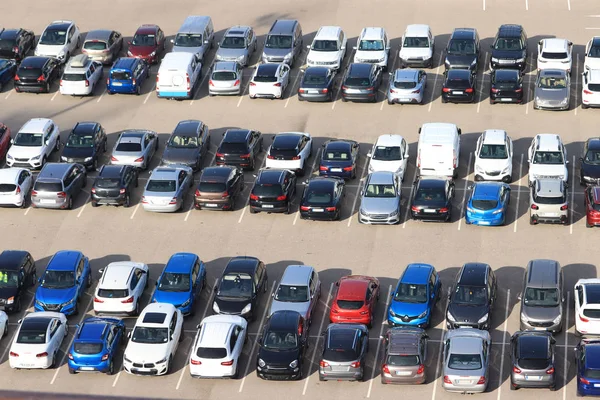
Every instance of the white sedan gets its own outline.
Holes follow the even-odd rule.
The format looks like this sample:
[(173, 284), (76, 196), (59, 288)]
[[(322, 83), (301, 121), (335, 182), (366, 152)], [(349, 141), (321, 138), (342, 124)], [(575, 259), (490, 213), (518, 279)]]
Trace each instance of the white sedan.
[(308, 159), (312, 154), (312, 139), (310, 133), (300, 132), (287, 132), (276, 134), (271, 145), (268, 150), (265, 168), (284, 169), (292, 170), (300, 175), (303, 173)]
[(0, 169), (0, 205), (13, 205), (17, 207), (25, 207), (27, 196), (29, 193), (32, 186), (33, 179), (30, 171), (26, 169), (14, 167), (10, 168)]
[(290, 67), (284, 63), (278, 64), (275, 63), (271, 64), (263, 64), (259, 65), (252, 77), (249, 86), (249, 97), (252, 99), (258, 98), (283, 99), (285, 91), (290, 81)]
[(600, 335), (600, 279), (594, 278), (592, 279), (579, 279), (576, 284), (574, 297), (575, 303), (575, 327), (577, 332), (583, 335)]
[(46, 369), (55, 366), (56, 358), (64, 339), (68, 333), (66, 316), (61, 313), (44, 311), (27, 314), (20, 322), (20, 325), (11, 345), (9, 355), (9, 363), (11, 368), (18, 369)]

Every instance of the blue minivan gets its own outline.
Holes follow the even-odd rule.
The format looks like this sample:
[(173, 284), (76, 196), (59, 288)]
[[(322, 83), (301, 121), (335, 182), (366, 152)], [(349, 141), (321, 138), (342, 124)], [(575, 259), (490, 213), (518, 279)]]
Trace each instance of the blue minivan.
[(141, 94), (141, 89), (143, 84), (149, 77), (150, 67), (143, 59), (131, 57), (124, 57), (118, 59), (113, 65), (108, 75), (107, 82), (107, 90), (108, 94), (122, 93), (127, 94)]
[(104, 373), (111, 375), (115, 373), (115, 358), (118, 352), (120, 344), (125, 342), (126, 328), (123, 320), (115, 318), (106, 318), (90, 317), (77, 326), (77, 330), (74, 336), (73, 342), (68, 354), (68, 369), (71, 374), (90, 371)]

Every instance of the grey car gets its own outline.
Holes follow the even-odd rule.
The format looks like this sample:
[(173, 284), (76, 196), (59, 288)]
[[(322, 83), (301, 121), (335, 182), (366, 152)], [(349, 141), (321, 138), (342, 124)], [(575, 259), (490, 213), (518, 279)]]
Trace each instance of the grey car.
[(568, 110), (570, 102), (570, 75), (564, 70), (546, 69), (539, 71), (536, 81), (534, 92), (534, 98), (533, 109), (560, 110)]
[(313, 267), (304, 265), (290, 265), (286, 269), (276, 290), (273, 294), (273, 299), (271, 303), (269, 314), (270, 315), (279, 310), (287, 310), (299, 312), (309, 324), (312, 322), (312, 316), (315, 310), (321, 294), (321, 283), (317, 272)]
[(443, 377), (442, 386), (446, 391), (453, 392), (470, 394), (475, 393), (482, 393), (486, 391), (489, 379), (489, 361), (491, 349), (491, 337), (488, 331), (471, 328), (462, 328), (453, 330), (447, 331), (443, 344)]
[(381, 384), (421, 384), (425, 383), (427, 375), (426, 367), (427, 361), (427, 344), (428, 336), (424, 329), (414, 327), (402, 326), (392, 328), (387, 331), (385, 335), (381, 336), (384, 346), (384, 354), (383, 363), (381, 367)]
[(523, 288), (519, 298), (521, 302), (520, 319), (520, 330), (533, 330), (548, 331), (556, 333), (562, 331), (563, 321), (563, 308), (564, 298), (562, 297), (563, 289), (563, 276), (560, 264), (556, 260), (538, 259), (529, 262), (526, 271), (523, 283)]
[(243, 78), (243, 67), (236, 62), (228, 61), (221, 61), (215, 63), (212, 69), (209, 82), (209, 96), (222, 95), (237, 95), (241, 94), (241, 90)]
[(365, 359), (369, 344), (368, 328), (362, 324), (343, 323), (329, 324), (327, 330), (323, 333), (324, 339), (323, 353), (319, 365), (319, 381), (334, 380), (343, 380), (358, 381), (363, 380), (364, 373)]
[(567, 185), (562, 179), (554, 178), (538, 178), (533, 183), (530, 189), (530, 224), (533, 225), (540, 223), (555, 223), (566, 224), (568, 221), (568, 209), (569, 207), (567, 189)]
[(110, 162), (114, 165), (130, 165), (142, 169), (147, 169), (153, 155), (158, 149), (158, 136), (156, 132), (147, 130), (137, 130), (126, 130), (121, 133), (116, 143), (112, 153)]
[(159, 167), (153, 170), (147, 183), (142, 198), (142, 203), (144, 210), (158, 212), (175, 212), (179, 210), (183, 207), (185, 196), (193, 182), (193, 171), (190, 167), (181, 165), (181, 166), (172, 165), (167, 167)]
[(523, 387), (534, 388), (548, 388), (552, 391), (556, 390), (555, 351), (555, 340), (550, 332), (536, 332), (527, 331), (523, 332), (516, 332), (511, 338), (511, 358), (512, 366), (510, 379), (511, 383), (510, 389), (515, 390)]
[(82, 191), (81, 189), (86, 186), (87, 180), (87, 176), (85, 167), (79, 164), (69, 163), (47, 163), (43, 167), (38, 176), (31, 193), (31, 202), (33, 207), (38, 208), (63, 209), (72, 209), (74, 198)]
[(104, 64), (110, 64), (118, 58), (123, 45), (123, 38), (120, 32), (109, 30), (95, 30), (88, 32), (82, 46), (82, 53), (88, 55), (92, 60), (100, 62)]
[(184, 120), (179, 122), (167, 141), (166, 146), (161, 159), (161, 165), (185, 165), (190, 167), (195, 171), (200, 170), (207, 156), (210, 146), (210, 132), (208, 126), (201, 121), (197, 120)]
[(396, 224), (400, 222), (401, 194), (401, 179), (397, 174), (387, 171), (379, 171), (368, 174), (361, 192), (361, 199), (358, 217), (359, 223), (368, 224)]
[(412, 104), (422, 104), (427, 83), (427, 75), (424, 70), (410, 69), (397, 69), (394, 73), (390, 73), (389, 86), (388, 85), (387, 101), (390, 105), (398, 103), (401, 104), (407, 103)]
[(229, 61), (236, 62), (244, 67), (248, 65), (253, 55), (257, 48), (257, 42), (255, 33), (252, 27), (248, 26), (235, 26), (230, 28), (226, 31), (217, 51), (215, 57), (216, 61)]

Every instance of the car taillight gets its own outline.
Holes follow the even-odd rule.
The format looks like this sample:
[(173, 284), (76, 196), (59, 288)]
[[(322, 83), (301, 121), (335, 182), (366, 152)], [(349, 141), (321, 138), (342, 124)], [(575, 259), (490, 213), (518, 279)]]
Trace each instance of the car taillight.
[(439, 212), (442, 213), (446, 213), (450, 210), (446, 207), (442, 207), (444, 208), (440, 208)]
[(18, 75), (15, 75), (14, 80), (15, 81), (20, 81), (20, 79)]
[(361, 364), (360, 361), (354, 361), (356, 362), (352, 362), (350, 365), (351, 368), (359, 368)]
[(239, 86), (240, 85), (240, 81), (238, 78), (234, 83), (233, 87), (234, 86)]
[[(62, 86), (63, 86), (63, 81), (61, 78), (59, 85)], [(87, 83), (87, 80), (86, 81)]]
[(417, 371), (417, 375), (419, 375), (423, 373), (425, 369), (425, 368), (424, 364), (420, 364), (418, 369)]
[(551, 375), (552, 373), (553, 375), (555, 371), (554, 367), (550, 367), (550, 368), (546, 370), (546, 374)]
[(560, 207), (561, 212), (562, 211), (564, 211), (568, 209), (568, 204), (566, 204)]
[(484, 384), (486, 383), (486, 379), (485, 376), (481, 376), (478, 381), (477, 384), (480, 385)]
[(245, 159), (249, 159), (251, 155), (249, 154), (242, 154), (244, 155), (240, 155), (240, 158)]
[(229, 193), (226, 191), (222, 194), (222, 198), (225, 198), (229, 197)]
[(420, 89), (417, 89), (417, 90), (410, 92), (413, 94), (419, 94), (420, 93)]
[(91, 190), (91, 193), (94, 194), (96, 193), (96, 188), (93, 187)]
[(498, 93), (499, 91), (499, 89), (493, 88), (491, 88), (491, 92), (494, 93)]
[(141, 201), (142, 204), (148, 204), (148, 202), (145, 197), (146, 196), (142, 196)]
[(473, 91), (473, 89), (471, 88), (469, 88), (464, 91), (467, 93), (472, 93)]
[(444, 383), (448, 384), (452, 384), (452, 382), (449, 378), (448, 376), (444, 376), (443, 379)]
[(43, 352), (43, 353), (36, 354), (37, 359), (38, 358), (47, 357), (48, 355), (48, 353), (47, 352)]
[(72, 354), (70, 353), (68, 353), (68, 358), (71, 360), (75, 359), (74, 358)]
[(251, 82), (250, 81), (249, 86), (255, 86), (257, 85), (253, 82)]
[(299, 93), (303, 93), (307, 91), (306, 90), (302, 88), (299, 88), (298, 91)]
[(15, 46), (14, 48), (13, 46), (13, 52), (18, 54), (19, 52), (19, 48)]
[(390, 374), (389, 366), (387, 364), (383, 364), (382, 368), (382, 372), (388, 374)]
[(513, 372), (519, 374), (522, 372), (521, 369), (517, 368), (519, 367), (514, 366), (513, 368)]
[(136, 162), (143, 162), (144, 160), (144, 156), (140, 157), (133, 161)]
[(187, 89), (189, 91), (191, 87), (191, 84), (190, 77), (187, 73), (186, 75)]
[(322, 171), (328, 171), (328, 167), (326, 166), (319, 166), (319, 170)]
[(589, 319), (585, 317), (580, 315), (579, 318), (582, 322), (587, 322), (585, 323), (589, 322)]
[(197, 189), (196, 188), (195, 195), (196, 196), (200, 196), (201, 194), (199, 190)]
[(417, 161), (417, 168), (420, 168), (421, 160), (420, 153), (421, 155), (420, 150), (419, 148), (418, 152)]
[(159, 80), (159, 74), (157, 74), (156, 79), (156, 84), (158, 84)]
[(212, 80), (213, 79), (209, 80), (208, 84), (209, 82), (209, 86), (214, 86), (214, 84)]
[(107, 86), (110, 84), (110, 78), (107, 78), (106, 82)]
[(31, 192), (31, 196), (37, 196), (37, 191), (33, 190)]
[(58, 192), (57, 195), (57, 197), (62, 198), (66, 198), (66, 193), (64, 192)]
[(112, 155), (110, 160), (113, 161), (117, 161), (119, 160), (115, 157), (113, 156)]
[(531, 209), (536, 210), (540, 209), (539, 208), (536, 204), (532, 204), (531, 207)]
[(19, 357), (19, 354), (11, 351), (10, 354), (9, 352), (10, 357)]
[[(334, 212), (336, 211), (336, 207), (327, 207), (324, 209), (328, 212)], [(363, 315), (368, 313), (368, 311), (365, 311), (360, 313), (363, 314)]]
[(291, 159), (293, 160), (300, 160), (301, 158), (301, 156), (296, 156)]
[(300, 209), (302, 211), (309, 211), (310, 209), (310, 207), (306, 206), (301, 206)]
[[(580, 377), (579, 379), (582, 384), (588, 385), (590, 384), (589, 380), (588, 380), (585, 378), (584, 377)], [(11, 351), (11, 355), (13, 354)]]
[(132, 295), (131, 297), (130, 297), (126, 299), (121, 301), (121, 303), (133, 303), (134, 298), (133, 297)]
[(177, 202), (177, 198), (175, 197), (173, 197), (169, 203), (171, 205), (176, 204)]
[(268, 155), (267, 158), (270, 159), (275, 159), (275, 157), (271, 155)]
[(400, 92), (393, 89), (390, 89), (390, 93), (398, 93)]
[(201, 365), (202, 363), (201, 361), (193, 359), (191, 359), (190, 362), (192, 365)]
[(225, 362), (221, 362), (221, 365), (224, 366), (232, 366), (233, 364), (233, 360), (232, 360)]
[(321, 360), (319, 364), (321, 368), (322, 367), (329, 367), (329, 363), (328, 363), (325, 361)]
[(457, 159), (456, 150), (453, 150), (453, 168), (457, 168)]
[(257, 201), (260, 198), (257, 195), (253, 194), (251, 194), (250, 197), (251, 200)]
[(374, 89), (374, 87), (368, 87), (364, 90), (371, 91), (375, 90)]
[(40, 77), (38, 77), (37, 81), (40, 82), (45, 82), (45, 78), (42, 74)]
[(104, 354), (101, 358), (102, 361), (104, 361), (108, 360), (109, 356), (109, 354)]
[[(89, 87), (89, 80), (86, 79), (85, 82), (85, 86), (88, 87)], [(61, 82), (62, 84), (62, 79)]]
[(16, 193), (16, 194), (20, 194), (21, 192), (21, 190), (19, 186), (17, 186)]
[(217, 151), (216, 156), (216, 157), (221, 158), (225, 157), (224, 156), (224, 154), (222, 153), (218, 153)]
[(320, 91), (321, 94), (326, 94), (328, 93), (328, 89), (326, 88), (322, 89)]
[(354, 168), (354, 166), (350, 166), (348, 167), (344, 167), (343, 170), (345, 172), (351, 172)]
[(134, 85), (136, 85), (136, 80), (134, 77), (132, 80), (132, 85), (136, 86)]
[(121, 188), (119, 191), (120, 194), (125, 194), (126, 190), (125, 188)]
[(446, 93), (451, 91), (451, 89), (447, 88), (443, 88), (442, 91)]
[(420, 208), (419, 210), (419, 207), (415, 206), (411, 206), (411, 210), (414, 212), (419, 212)]
[(520, 89), (516, 89), (515, 92), (518, 93), (522, 92), (522, 88), (518, 88)]
[(594, 93), (593, 92), (586, 89), (582, 91), (584, 92), (582, 93), (590, 95)]
[(94, 302), (97, 303), (103, 303), (105, 302), (101, 299), (97, 297), (94, 297)]
[(279, 82), (272, 85), (276, 87), (280, 87), (283, 85)]
[(278, 201), (285, 201), (287, 199), (287, 195), (284, 194), (284, 195), (279, 196), (275, 199)]

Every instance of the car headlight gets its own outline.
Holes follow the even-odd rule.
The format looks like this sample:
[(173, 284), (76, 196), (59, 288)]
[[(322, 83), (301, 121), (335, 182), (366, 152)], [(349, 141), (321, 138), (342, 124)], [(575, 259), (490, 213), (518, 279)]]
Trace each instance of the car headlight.
[(84, 162), (88, 162), (92, 161), (93, 157), (88, 157), (84, 159)]
[(223, 59), (223, 58), (220, 54), (216, 54), (216, 60), (220, 60), (219, 61)]
[(36, 299), (35, 302), (35, 304), (39, 306), (43, 306), (43, 303), (40, 301)]
[(284, 56), (284, 61), (289, 61), (292, 57), (292, 53), (289, 53)]
[(64, 59), (65, 57), (65, 52), (63, 49), (62, 51), (58, 53), (57, 58), (60, 59)]
[(487, 312), (485, 315), (481, 317), (478, 321), (478, 323), (483, 323), (487, 321), (488, 319), (489, 314)]
[(502, 170), (503, 175), (504, 173), (508, 173), (510, 169), (510, 166), (507, 166), (506, 168)]
[(153, 298), (151, 302), (153, 303), (157, 303), (159, 301), (155, 298)]
[(368, 167), (369, 172), (375, 172), (375, 169), (374, 168), (370, 163)]
[(186, 300), (183, 304), (182, 302), (181, 307), (186, 307), (190, 304), (191, 300), (192, 299), (190, 299)]
[(520, 317), (521, 321), (527, 323), (528, 321), (528, 316), (525, 314), (521, 313)]
[(588, 176), (584, 176), (583, 179), (586, 180), (592, 180), (592, 178)]
[(154, 57), (156, 54), (156, 50), (152, 52), (149, 54), (149, 57)]
[(162, 359), (156, 362), (156, 364), (161, 364), (166, 362), (167, 360), (166, 356), (165, 358)]
[(496, 62), (496, 63), (500, 61), (498, 60), (500, 59), (492, 57), (491, 60), (492, 62)]
[(396, 317), (397, 317), (397, 314), (390, 308), (389, 312), (391, 316)]
[(72, 304), (76, 301), (76, 298), (74, 298), (66, 302), (61, 304), (61, 308), (68, 306)]
[(7, 159), (13, 160), (13, 157), (9, 154), (7, 154)]
[(11, 297), (6, 300), (6, 304), (8, 304), (9, 305), (14, 303), (14, 297), (15, 296)]
[(559, 315), (553, 320), (553, 324), (557, 324), (560, 323), (562, 317), (563, 316)]
[(268, 57), (264, 52), (262, 54), (262, 58), (268, 58)]
[(217, 303), (215, 301), (213, 304), (213, 311), (218, 314), (219, 312), (220, 314), (220, 309)]
[(456, 322), (456, 320), (450, 312), (449, 313), (448, 311), (447, 316), (448, 321), (452, 322)]
[(40, 155), (33, 157), (29, 160), (34, 160), (32, 161), (39, 160), (40, 159)]
[(67, 162), (66, 161), (68, 160), (67, 157), (63, 156), (60, 157), (61, 161)]
[(449, 66), (450, 64), (449, 60), (447, 59), (446, 58), (444, 62), (445, 64), (445, 65)]
[(428, 312), (427, 311), (426, 309), (425, 311), (420, 314), (417, 318), (419, 319), (424, 318), (426, 317)]
[(476, 65), (477, 61), (477, 59), (475, 59), (471, 62), (471, 66), (472, 66)]
[(500, 213), (504, 211), (501, 209), (499, 209), (494, 211), (491, 213), (495, 215)]
[(364, 210), (360, 209), (359, 208), (359, 213), (362, 215), (366, 216), (367, 214)]
[(251, 310), (251, 303), (248, 304), (242, 309), (241, 314), (246, 314), (250, 312)]
[(556, 177), (559, 178), (561, 180), (565, 180), (565, 176), (563, 175), (558, 176)]
[(483, 168), (478, 165), (475, 165), (475, 168), (476, 172), (483, 173), (485, 172)]
[(537, 96), (535, 98), (536, 103), (537, 101), (538, 103), (541, 99)]
[(404, 168), (400, 167), (395, 171), (395, 174), (400, 176), (401, 175), (403, 174), (403, 169)]
[(241, 61), (245, 60), (246, 56), (244, 55), (240, 55), (242, 56), (237, 57), (237, 61)]
[(266, 365), (267, 364), (263, 361), (265, 360), (259, 359), (258, 358), (258, 363), (259, 367), (264, 368)]
[(561, 103), (562, 104), (567, 104), (569, 100), (569, 98), (566, 98), (562, 100)]
[(586, 65), (585, 68), (586, 70), (590, 70), (590, 67)]
[(476, 210), (471, 207), (467, 207), (467, 211), (472, 212), (476, 212), (474, 211)]
[(289, 365), (290, 368), (296, 368), (298, 365), (298, 360), (293, 360), (295, 361), (292, 361)]
[(128, 51), (127, 54), (127, 56), (132, 57), (133, 57), (133, 53), (130, 51)]
[(128, 357), (124, 355), (124, 361), (131, 363), (132, 361), (128, 358), (126, 358)]
[(389, 215), (389, 217), (396, 217), (394, 216), (398, 215), (399, 210), (396, 210), (392, 212)]
[(382, 58), (378, 59), (378, 62), (384, 62), (385, 61), (385, 57), (380, 57)]
[(524, 58), (520, 58), (515, 61), (518, 63), (520, 63), (525, 62), (525, 58), (523, 57)]

